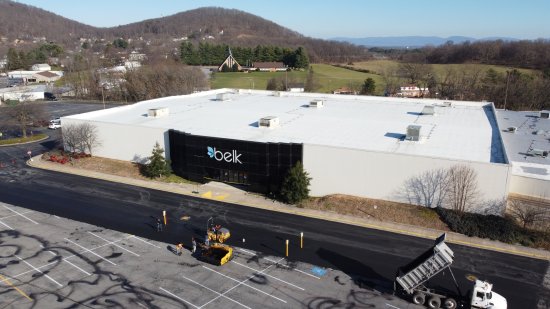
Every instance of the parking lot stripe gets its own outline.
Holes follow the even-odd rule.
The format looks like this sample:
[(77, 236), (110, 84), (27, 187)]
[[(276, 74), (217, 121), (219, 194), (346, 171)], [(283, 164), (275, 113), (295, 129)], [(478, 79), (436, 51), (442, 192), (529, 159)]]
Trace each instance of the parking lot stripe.
[[(286, 284), (294, 287), (303, 291), (305, 290), (305, 289), (288, 282), (271, 275), (263, 273), (265, 274), (262, 274), (273, 279), (277, 280)], [(239, 262), (231, 261), (231, 262), (241, 266), (249, 269), (256, 272), (260, 272), (259, 271), (248, 266), (240, 263)]]
[(313, 275), (298, 269), (294, 268), (295, 271), (299, 272), (312, 277), (317, 279), (321, 279), (320, 277)]
[(245, 249), (239, 248), (238, 249), (238, 250), (249, 254), (254, 256), (257, 254), (253, 252)]
[[(88, 249), (92, 251), (103, 247), (109, 245), (108, 242), (107, 244), (103, 244), (95, 247), (91, 249)], [(34, 270), (30, 270), (11, 277), (15, 278), (21, 276), (33, 271)], [(40, 269), (56, 263), (58, 262), (56, 261), (49, 263), (36, 268)], [(62, 259), (65, 260), (77, 256), (77, 254), (73, 254), (64, 258)], [(132, 237), (132, 235), (112, 242), (114, 243), (119, 242), (125, 239)], [(88, 250), (81, 252), (78, 253), (78, 254), (86, 252)]]
[(33, 299), (31, 298), (25, 293), (16, 286), (11, 283), (8, 278), (4, 277), (5, 276), (0, 275), (0, 280), (8, 285), (14, 289), (23, 296), (32, 301)]
[(58, 285), (58, 286), (63, 287), (63, 285), (58, 282), (49, 276), (50, 275), (45, 274), (41, 271), (23, 259), (17, 255), (15, 255), (17, 258), (27, 265), (32, 268), (36, 271), (40, 273), (50, 280)]
[(131, 236), (127, 238), (132, 238), (132, 237), (145, 243), (160, 249), (162, 247), (160, 247), (156, 245), (146, 241), (136, 236), (132, 235), (129, 235)]
[(197, 308), (202, 308), (209, 304), (216, 299), (220, 298), (218, 297), (223, 297), (236, 303), (246, 308), (251, 309), (251, 308), (227, 296), (216, 291), (202, 284), (184, 276), (182, 277), (189, 281), (190, 281), (218, 295), (217, 297), (211, 300), (199, 307)]
[(85, 250), (84, 252), (89, 252), (98, 257), (116, 266), (117, 265), (113, 262), (97, 254), (90, 249), (87, 249), (84, 247), (66, 238), (63, 238), (66, 240), (81, 248)]
[[(81, 268), (70, 262), (66, 259), (62, 259), (62, 261), (64, 261), (68, 263), (70, 265), (74, 267), (83, 272), (89, 276), (91, 276), (91, 274)], [(48, 252), (54, 256), (59, 256), (53, 252), (48, 250), (47, 252)]]
[(178, 296), (172, 293), (161, 287), (160, 286), (160, 290), (161, 290), (170, 295), (190, 305), (196, 308), (201, 308), (197, 306)]
[[(278, 300), (284, 303), (288, 303), (286, 301), (270, 294), (254, 287), (245, 283), (247, 281), (248, 281), (256, 276), (257, 275), (254, 275), (242, 281), (238, 281), (238, 280), (228, 276), (224, 274), (205, 266), (202, 267), (205, 268), (222, 276), (231, 280), (238, 282), (238, 284), (233, 287), (222, 294), (222, 295), (228, 292), (241, 285), (247, 286), (248, 287), (259, 292)], [(263, 270), (259, 272), (261, 274), (266, 271), (270, 268), (276, 264), (273, 264)]]
[[(14, 215), (10, 215), (0, 218), (0, 220), (12, 217), (19, 216), (18, 214), (12, 214)], [(27, 214), (32, 212), (34, 211), (27, 211), (25, 212), (20, 213), (22, 214)]]
[(35, 224), (39, 224), (39, 223), (29, 218), (23, 214), (16, 211), (4, 205), (1, 205), (5, 208), (26, 219), (30, 221)]
[(140, 255), (129, 250), (106, 239), (100, 236), (95, 234), (92, 232), (88, 231), (88, 233), (107, 242), (115, 246), (132, 254), (138, 257), (140, 256)]
[(1, 221), (0, 220), (0, 224), (1, 224), (8, 228), (9, 229), (13, 230), (13, 228)]

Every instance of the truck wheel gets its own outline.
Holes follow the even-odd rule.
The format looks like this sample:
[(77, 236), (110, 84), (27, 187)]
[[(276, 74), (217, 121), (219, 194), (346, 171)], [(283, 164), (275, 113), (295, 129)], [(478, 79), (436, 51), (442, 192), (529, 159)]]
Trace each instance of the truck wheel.
[(441, 303), (441, 299), (438, 297), (434, 297), (436, 296), (432, 297), (431, 297), (428, 302), (428, 307), (431, 309), (436, 309), (440, 308)]
[(448, 298), (444, 300), (443, 304), (443, 308), (448, 309), (456, 309), (457, 307), (457, 301), (452, 298)]
[(413, 303), (417, 304), (418, 305), (423, 305), (425, 301), (425, 295), (422, 293), (418, 292), (413, 295)]

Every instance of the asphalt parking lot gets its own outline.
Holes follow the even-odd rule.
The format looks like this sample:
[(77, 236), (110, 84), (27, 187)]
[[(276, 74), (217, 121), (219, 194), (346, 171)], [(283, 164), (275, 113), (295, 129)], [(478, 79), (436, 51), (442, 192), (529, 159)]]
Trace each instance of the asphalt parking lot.
[(348, 275), (338, 271), (298, 262), (291, 262), (282, 256), (268, 256), (244, 248), (234, 248), (234, 259), (224, 266), (215, 266), (196, 260), (186, 249), (181, 256), (174, 254), (174, 245), (150, 240), (7, 204), (0, 204), (0, 308), (103, 308), (107, 307), (128, 308), (338, 308), (358, 307), (379, 308), (414, 308), (410, 304), (400, 299), (358, 286)]

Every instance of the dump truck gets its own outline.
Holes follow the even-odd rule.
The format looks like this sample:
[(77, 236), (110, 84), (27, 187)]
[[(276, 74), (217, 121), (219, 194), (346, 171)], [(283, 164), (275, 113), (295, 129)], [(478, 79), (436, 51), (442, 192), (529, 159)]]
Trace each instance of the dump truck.
[(226, 228), (214, 224), (212, 217), (207, 220), (207, 230), (206, 241), (199, 245), (198, 255), (197, 258), (206, 262), (219, 266), (224, 265), (232, 259), (233, 255), (233, 248), (223, 243), (230, 239), (230, 231)]
[[(439, 308), (454, 309), (459, 307), (464, 308), (507, 309), (507, 302), (504, 297), (492, 291), (493, 285), (488, 282), (476, 279), (474, 284), (471, 288), (471, 291), (464, 296), (461, 291), (450, 266), (454, 260), (454, 253), (445, 243), (446, 234), (443, 234), (436, 239), (434, 246), (419, 256), (408, 264), (398, 269), (395, 280), (394, 287), (394, 292), (399, 293), (403, 293), (411, 298), (413, 303), (419, 305), (425, 305), (429, 308)], [(426, 282), (447, 268), (450, 273), (458, 293), (450, 293), (446, 291), (438, 291), (425, 285)]]

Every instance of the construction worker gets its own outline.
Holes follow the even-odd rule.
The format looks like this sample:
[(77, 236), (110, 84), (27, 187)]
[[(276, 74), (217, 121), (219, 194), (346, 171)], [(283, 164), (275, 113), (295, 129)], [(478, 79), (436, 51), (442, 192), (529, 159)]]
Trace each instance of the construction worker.
[(193, 255), (196, 251), (197, 244), (195, 239), (196, 238), (192, 237), (192, 253)]
[(176, 246), (176, 253), (177, 255), (181, 255), (182, 253), (183, 248), (183, 244), (182, 243), (178, 243)]
[(162, 223), (160, 219), (157, 219), (157, 232), (162, 232), (163, 228)]

